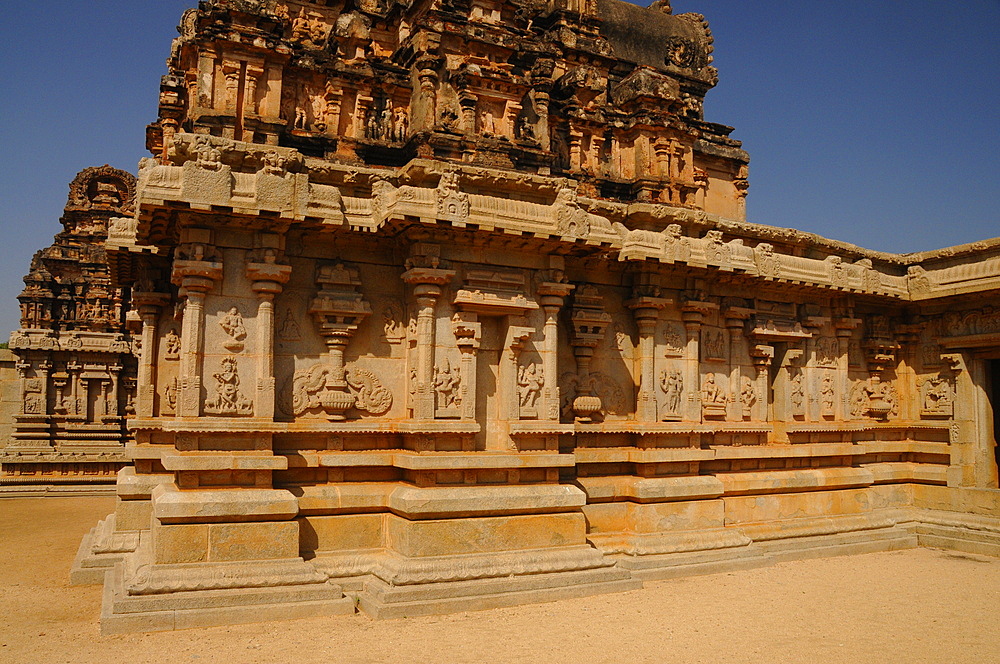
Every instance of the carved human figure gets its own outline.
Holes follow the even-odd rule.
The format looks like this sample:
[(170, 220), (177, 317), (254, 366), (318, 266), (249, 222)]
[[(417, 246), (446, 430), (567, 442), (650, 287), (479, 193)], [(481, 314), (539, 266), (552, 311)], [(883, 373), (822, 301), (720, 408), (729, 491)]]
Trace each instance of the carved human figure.
[(741, 380), (741, 385), (740, 400), (743, 405), (744, 416), (749, 416), (752, 408), (757, 400), (757, 396), (755, 384), (749, 377), (743, 376)]
[(243, 340), (247, 338), (247, 333), (242, 316), (234, 305), (219, 321), (220, 327), (229, 335), (230, 339), (223, 344), (229, 351), (238, 352), (243, 350), (244, 346)]
[(245, 399), (240, 390), (240, 381), (237, 362), (235, 357), (229, 356), (222, 360), (221, 371), (212, 374), (216, 382), (214, 397), (206, 403), (205, 411), (210, 414), (227, 415), (237, 415), (252, 414), (252, 403)]
[(791, 379), (790, 397), (792, 405), (793, 413), (802, 413), (804, 409), (804, 400), (803, 381), (801, 373), (795, 373)]
[(292, 22), (292, 41), (301, 42), (310, 38), (310, 25), (304, 8), (302, 8), (296, 18)]
[(491, 109), (486, 109), (481, 116), (481, 128), (482, 134), (489, 136), (495, 135), (496, 131), (496, 125), (494, 116)]
[(458, 367), (452, 367), (448, 359), (445, 357), (442, 364), (435, 368), (434, 383), (434, 389), (438, 396), (438, 404), (440, 408), (448, 408), (460, 405), (460, 398), (459, 389), (461, 381), (460, 371)]
[(181, 346), (181, 340), (175, 329), (171, 328), (167, 332), (164, 339), (165, 349), (165, 356), (167, 360), (178, 359)]
[(401, 108), (396, 110), (393, 131), (394, 129), (394, 140), (400, 142), (404, 141), (406, 138), (408, 126), (408, 117), (405, 109)]
[(706, 404), (718, 404), (725, 403), (726, 399), (726, 394), (716, 381), (714, 373), (711, 372), (706, 375), (702, 388), (702, 401)]
[(518, 378), (518, 388), (521, 408), (535, 408), (536, 403), (541, 391), (544, 381), (542, 373), (534, 362), (529, 365), (520, 367)]
[(301, 338), (300, 328), (290, 307), (287, 307), (278, 332), (278, 337), (284, 340), (293, 341)]
[(822, 377), (821, 394), (821, 406), (823, 415), (831, 415), (834, 413), (835, 393), (833, 378), (828, 373)]
[(681, 371), (669, 371), (663, 370), (660, 376), (660, 385), (665, 396), (664, 407), (666, 412), (670, 414), (675, 414), (679, 413), (683, 388), (683, 376)]
[(950, 407), (952, 399), (950, 386), (948, 380), (941, 376), (928, 378), (928, 387), (925, 393), (924, 402), (924, 408), (929, 411), (939, 411)]
[(303, 107), (296, 105), (295, 110), (295, 116), (293, 125), (293, 129), (306, 130), (308, 125), (307, 112)]

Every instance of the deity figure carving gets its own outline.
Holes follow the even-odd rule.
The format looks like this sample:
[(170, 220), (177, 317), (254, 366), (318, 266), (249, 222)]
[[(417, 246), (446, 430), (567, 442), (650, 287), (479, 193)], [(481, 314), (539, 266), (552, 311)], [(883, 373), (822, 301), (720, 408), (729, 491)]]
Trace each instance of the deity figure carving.
[(665, 352), (667, 356), (679, 356), (683, 354), (684, 348), (684, 334), (683, 330), (680, 326), (672, 324), (668, 324), (664, 331)]
[(821, 402), (821, 415), (828, 417), (835, 415), (834, 409), (835, 403), (835, 391), (833, 378), (828, 372), (822, 377), (820, 390)]
[(681, 371), (674, 370), (672, 371), (663, 370), (660, 375), (660, 385), (661, 389), (664, 393), (664, 417), (672, 415), (679, 415), (680, 411), (681, 399), (683, 391), (683, 375)]
[(948, 418), (954, 415), (954, 387), (951, 380), (945, 375), (936, 375), (928, 378), (919, 385), (921, 394), (922, 406), (920, 413), (922, 417), (931, 418)]
[(230, 338), (223, 343), (224, 347), (232, 352), (241, 352), (244, 348), (244, 341), (247, 337), (247, 333), (243, 319), (236, 306), (234, 306), (219, 320), (219, 325)]
[(163, 391), (164, 401), (164, 411), (167, 412), (172, 413), (176, 412), (179, 389), (179, 382), (176, 376), (168, 381)]
[(741, 384), (740, 400), (743, 410), (743, 416), (747, 418), (751, 417), (753, 407), (756, 403), (758, 399), (755, 382), (746, 376), (741, 376)]
[(823, 366), (835, 366), (839, 354), (837, 340), (832, 337), (821, 337), (817, 340), (816, 349), (816, 359), (817, 363)]
[(235, 416), (253, 416), (253, 403), (245, 398), (240, 389), (240, 378), (238, 374), (238, 364), (235, 356), (228, 356), (222, 359), (221, 371), (213, 373), (213, 377), (216, 382), (215, 395), (205, 403), (205, 413), (214, 415)]
[(796, 371), (791, 377), (790, 382), (790, 399), (793, 416), (803, 416), (805, 413), (805, 398), (803, 381), (803, 377), (801, 372)]
[(519, 404), (522, 409), (535, 409), (537, 401), (540, 395), (544, 382), (542, 371), (534, 362), (530, 364), (519, 368), (518, 377)]
[(724, 417), (726, 413), (726, 403), (728, 396), (724, 388), (716, 382), (716, 374), (712, 372), (708, 372), (705, 377), (702, 385), (701, 394), (703, 413), (706, 417)]
[(460, 367), (452, 366), (446, 357), (441, 364), (435, 367), (434, 378), (434, 390), (438, 397), (438, 407), (444, 409), (458, 407), (461, 403), (461, 396), (460, 392), (461, 380)]
[(175, 360), (179, 359), (181, 344), (181, 340), (175, 329), (169, 328), (164, 339), (165, 355), (165, 359), (170, 360)]
[(725, 350), (725, 342), (722, 330), (705, 330), (703, 339), (704, 353), (704, 359), (709, 360), (725, 360), (726, 353)]
[(291, 308), (287, 306), (285, 312), (281, 319), (277, 334), (278, 338), (287, 341), (298, 341), (301, 337), (301, 333), (299, 325)]

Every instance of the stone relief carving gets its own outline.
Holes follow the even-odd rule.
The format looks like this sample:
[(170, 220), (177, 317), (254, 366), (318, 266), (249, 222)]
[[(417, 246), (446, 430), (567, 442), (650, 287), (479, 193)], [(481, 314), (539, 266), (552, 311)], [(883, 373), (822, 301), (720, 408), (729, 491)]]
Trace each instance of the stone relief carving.
[[(310, 411), (321, 412), (328, 410), (331, 398), (339, 400), (339, 395), (345, 393), (326, 390), (328, 382), (334, 379), (334, 370), (329, 364), (319, 363), (307, 369), (296, 371), (293, 376), (291, 388), (283, 390), (279, 405), (280, 409), (287, 415), (302, 416)], [(351, 408), (374, 415), (382, 415), (390, 410), (393, 400), (391, 391), (384, 387), (375, 373), (354, 365), (348, 365), (344, 372), (344, 379), (348, 388), (346, 395), (350, 400), (350, 404), (343, 407), (340, 403), (333, 404), (339, 413)]]
[(462, 377), (459, 365), (452, 366), (448, 359), (444, 358), (441, 364), (434, 368), (433, 388), (437, 396), (437, 409), (442, 410), (447, 410), (459, 407), (461, 403), (461, 387)]
[(544, 378), (542, 370), (535, 362), (530, 364), (520, 366), (518, 372), (518, 387), (520, 412), (522, 416), (531, 414), (535, 414), (537, 402), (544, 384)]
[(921, 407), (920, 414), (922, 418), (941, 419), (951, 418), (954, 414), (955, 387), (953, 378), (942, 373), (918, 382), (920, 393)]
[(562, 236), (574, 238), (586, 238), (590, 233), (590, 224), (587, 212), (581, 208), (575, 191), (569, 188), (561, 188), (558, 193), (555, 203), (556, 212), (557, 232)]
[(801, 371), (795, 370), (790, 378), (790, 391), (789, 391), (792, 415), (796, 417), (803, 417), (805, 414), (805, 397), (803, 376)]
[(821, 366), (836, 366), (839, 353), (837, 340), (833, 337), (819, 337), (816, 342), (816, 361)]
[(167, 360), (178, 360), (180, 355), (181, 341), (180, 337), (174, 328), (168, 329), (164, 338), (165, 358)]
[(683, 374), (680, 370), (663, 370), (660, 374), (660, 387), (664, 395), (663, 407), (661, 414), (661, 421), (676, 420), (680, 418), (680, 409), (684, 387)]
[(821, 408), (821, 415), (825, 417), (832, 417), (835, 413), (835, 402), (836, 398), (834, 380), (830, 373), (825, 372), (821, 380), (820, 394)]
[(613, 378), (601, 372), (590, 372), (582, 380), (575, 373), (567, 372), (560, 377), (559, 385), (562, 398), (562, 417), (583, 422), (602, 421), (607, 414), (625, 414), (625, 399), (623, 390)]
[(943, 331), (946, 336), (964, 336), (994, 334), (1000, 333), (1000, 311), (988, 307), (980, 310), (957, 312), (950, 312), (945, 315), (943, 322)]
[(665, 354), (669, 357), (675, 357), (683, 355), (685, 344), (683, 327), (677, 324), (669, 323), (665, 327), (663, 336), (665, 347)]
[(401, 308), (394, 304), (388, 303), (382, 307), (381, 313), (383, 322), (383, 331), (386, 341), (390, 344), (396, 345), (403, 343), (407, 336), (407, 326), (403, 321)]
[(740, 381), (741, 388), (740, 395), (740, 401), (742, 405), (742, 414), (744, 418), (750, 418), (752, 415), (752, 407), (756, 404), (758, 399), (756, 386), (753, 380), (746, 376), (741, 376)]
[(277, 336), (280, 340), (287, 341), (297, 341), (301, 339), (301, 330), (291, 307), (286, 307), (283, 315), (281, 315), (277, 326)]
[(725, 361), (726, 357), (726, 351), (724, 335), (722, 330), (704, 329), (702, 335), (703, 359), (709, 361)]
[(237, 361), (235, 356), (229, 356), (222, 359), (221, 371), (213, 373), (213, 377), (216, 382), (214, 395), (206, 401), (204, 409), (205, 414), (228, 416), (253, 416), (253, 405), (251, 401), (245, 398), (240, 389), (240, 380)]
[(176, 412), (179, 390), (179, 382), (177, 377), (174, 377), (166, 382), (163, 392), (163, 410), (165, 414), (171, 414)]
[(463, 223), (468, 220), (470, 207), (468, 194), (461, 191), (459, 187), (459, 175), (453, 171), (443, 174), (435, 191), (437, 200), (437, 211), (440, 219)]
[(779, 255), (775, 253), (773, 245), (766, 243), (761, 243), (754, 248), (754, 256), (758, 271), (761, 276), (772, 278), (777, 278), (781, 276), (781, 268)]
[(709, 372), (704, 377), (701, 389), (701, 397), (703, 416), (707, 418), (714, 418), (725, 417), (726, 413), (726, 403), (728, 399), (727, 391), (718, 383), (714, 372)]
[(851, 390), (849, 398), (851, 413), (855, 418), (867, 417), (880, 420), (886, 420), (890, 414), (894, 415), (898, 413), (899, 396), (897, 391), (891, 383), (882, 382), (876, 375), (866, 380), (856, 382)]
[(244, 349), (244, 341), (247, 337), (247, 333), (242, 316), (239, 312), (236, 306), (232, 306), (229, 310), (219, 321), (219, 325), (230, 338), (222, 343), (226, 349), (237, 354)]

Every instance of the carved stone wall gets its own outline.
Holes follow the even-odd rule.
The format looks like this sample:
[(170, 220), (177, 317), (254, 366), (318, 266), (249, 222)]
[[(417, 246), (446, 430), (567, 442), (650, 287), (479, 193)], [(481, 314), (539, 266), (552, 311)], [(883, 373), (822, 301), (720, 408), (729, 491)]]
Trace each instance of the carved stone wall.
[[(135, 209), (111, 220), (107, 254), (116, 286), (130, 289), (139, 345), (131, 468), (119, 475), (119, 508), (88, 540), (74, 573), (80, 581), (116, 562), (104, 630), (160, 629), (232, 619), (228, 608), (267, 594), (265, 616), (355, 610), (391, 617), (635, 587), (644, 579), (799, 555), (935, 544), (1000, 552), (995, 464), (986, 391), (990, 358), (1000, 347), (992, 321), (998, 297), (993, 241), (977, 252), (904, 256), (871, 251), (795, 231), (745, 223), (746, 157), (726, 128), (703, 121), (700, 101), (715, 82), (711, 35), (702, 16), (606, 0), (521, 7), (503, 3), (400, 5), (363, 3), (350, 10), (304, 2), (230, 2), (205, 2), (185, 15), (161, 90), (160, 117), (148, 133), (153, 156), (140, 163)], [(25, 401), (64, 400), (68, 383), (57, 366), (47, 382), (25, 375)], [(29, 333), (29, 344), (56, 343), (52, 335)]]
[(4, 409), (5, 420), (13, 424), (0, 453), (1, 481), (12, 491), (30, 491), (35, 485), (110, 485), (126, 462), (124, 447), (129, 438), (124, 419), (134, 408), (136, 377), (133, 340), (128, 329), (129, 290), (113, 285), (105, 251), (111, 218), (134, 213), (135, 177), (126, 172), (105, 166), (85, 169), (71, 183), (68, 201), (61, 221), (63, 228), (50, 247), (35, 253), (20, 297), (21, 327), (10, 335), (10, 344), (18, 377), (16, 402)]

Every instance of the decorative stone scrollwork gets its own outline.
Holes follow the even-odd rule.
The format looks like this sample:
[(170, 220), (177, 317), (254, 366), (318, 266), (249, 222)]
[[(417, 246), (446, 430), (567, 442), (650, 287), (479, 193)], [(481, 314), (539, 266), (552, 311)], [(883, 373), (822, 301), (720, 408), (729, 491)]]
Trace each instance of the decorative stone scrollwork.
[(320, 363), (304, 370), (296, 371), (293, 377), (291, 389), (283, 391), (279, 406), (286, 415), (302, 416), (311, 411), (327, 410), (331, 406), (336, 406), (340, 413), (352, 408), (375, 415), (385, 414), (391, 408), (393, 400), (392, 394), (371, 371), (352, 365), (346, 366), (344, 377), (349, 391), (327, 390), (327, 384), (333, 373), (333, 368), (329, 365)]
[(348, 365), (345, 376), (348, 385), (355, 400), (355, 409), (375, 415), (382, 415), (390, 410), (393, 400), (392, 393), (382, 385), (377, 376), (371, 371), (352, 365)]
[(852, 416), (857, 418), (868, 417), (873, 419), (884, 420), (890, 415), (898, 414), (899, 395), (892, 383), (883, 383), (876, 375), (867, 380), (856, 382), (852, 388), (849, 399)]
[(625, 399), (623, 390), (613, 378), (601, 372), (591, 372), (581, 379), (578, 375), (568, 372), (562, 375), (559, 382), (560, 391), (562, 398), (562, 416), (584, 423), (602, 421), (607, 414), (622, 414), (625, 408)]
[(228, 356), (223, 358), (220, 372), (212, 373), (216, 382), (215, 395), (205, 402), (204, 412), (211, 415), (234, 416), (253, 416), (253, 405), (251, 401), (245, 398), (240, 389), (240, 381), (236, 356)]
[(754, 257), (758, 272), (761, 276), (769, 278), (778, 278), (781, 274), (781, 268), (779, 255), (774, 252), (773, 244), (765, 243), (761, 243), (754, 248)]

